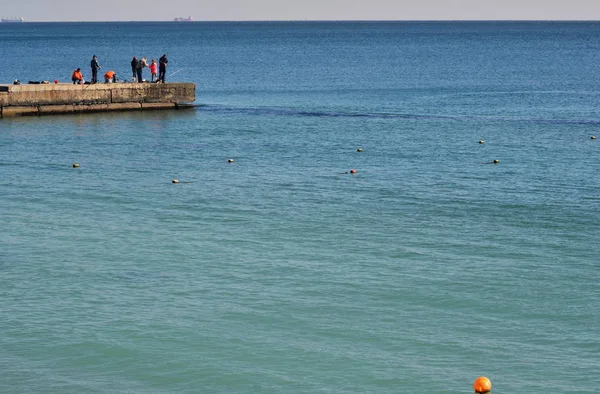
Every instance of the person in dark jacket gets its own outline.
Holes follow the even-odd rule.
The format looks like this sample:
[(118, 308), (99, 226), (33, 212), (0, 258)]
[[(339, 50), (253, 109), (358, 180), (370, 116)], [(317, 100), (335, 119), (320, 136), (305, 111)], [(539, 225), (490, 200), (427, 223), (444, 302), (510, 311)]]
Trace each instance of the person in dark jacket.
[(136, 56), (134, 56), (131, 62), (131, 68), (133, 76), (133, 82), (136, 82), (137, 80), (137, 76), (138, 60)]
[(101, 69), (101, 66), (100, 66), (96, 55), (94, 55), (91, 61), (92, 77), (92, 81), (90, 82), (94, 84), (97, 83), (97, 74), (99, 69)]
[(159, 72), (158, 81), (162, 82), (163, 84), (165, 81), (165, 76), (168, 63), (167, 55), (165, 53), (159, 60)]

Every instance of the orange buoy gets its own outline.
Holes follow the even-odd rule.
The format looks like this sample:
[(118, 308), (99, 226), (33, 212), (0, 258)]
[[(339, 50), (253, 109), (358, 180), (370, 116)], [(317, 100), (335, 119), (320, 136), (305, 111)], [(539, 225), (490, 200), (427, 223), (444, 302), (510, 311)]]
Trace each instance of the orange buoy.
[(491, 380), (484, 376), (480, 376), (482, 377), (477, 378), (475, 382), (474, 383), (474, 388), (477, 394), (478, 393), (487, 393), (491, 391), (492, 385)]
[(355, 169), (351, 169), (350, 172), (350, 174), (356, 174), (357, 172), (357, 170)]

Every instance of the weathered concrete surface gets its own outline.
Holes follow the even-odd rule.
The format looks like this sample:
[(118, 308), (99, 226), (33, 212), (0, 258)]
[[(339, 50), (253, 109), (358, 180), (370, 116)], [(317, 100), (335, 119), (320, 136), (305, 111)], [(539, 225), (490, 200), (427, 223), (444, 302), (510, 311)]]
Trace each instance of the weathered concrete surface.
[(25, 115), (38, 115), (39, 111), (38, 112), (38, 107), (25, 107), (13, 106), (11, 107), (1, 107), (1, 113), (2, 117), (27, 116)]
[(176, 105), (176, 103), (141, 103), (142, 109), (169, 109), (167, 108), (175, 109)]
[[(140, 84), (135, 84), (125, 84), (127, 88), (121, 89), (112, 89), (112, 95), (111, 102), (116, 103), (130, 102), (153, 103), (163, 103), (167, 102), (174, 103), (180, 103), (193, 102), (195, 99), (195, 84), (170, 83), (160, 84), (150, 84), (146, 83)], [(136, 88), (128, 88), (134, 86)]]
[(100, 84), (88, 85), (76, 85), (63, 83), (57, 84), (0, 85), (0, 117), (27, 115), (38, 115), (89, 112), (186, 108), (190, 106), (178, 105), (195, 101), (195, 83), (166, 83), (162, 84), (146, 83), (139, 84), (133, 83)]
[(122, 104), (95, 104), (73, 105), (55, 105), (40, 106), (38, 107), (39, 115), (56, 114), (81, 113), (98, 112), (117, 111), (140, 110), (142, 108), (140, 103), (126, 103)]

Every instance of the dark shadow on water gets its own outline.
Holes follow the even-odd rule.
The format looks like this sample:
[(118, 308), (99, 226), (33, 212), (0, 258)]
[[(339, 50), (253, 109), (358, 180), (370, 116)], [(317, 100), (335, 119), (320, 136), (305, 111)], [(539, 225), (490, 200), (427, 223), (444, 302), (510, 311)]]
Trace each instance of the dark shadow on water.
[(472, 121), (470, 120), (515, 123), (557, 124), (594, 125), (600, 125), (600, 119), (551, 119), (539, 118), (474, 115), (450, 115), (428, 114), (400, 113), (386, 113), (368, 112), (364, 113), (356, 112), (328, 111), (309, 111), (292, 108), (278, 107), (233, 107), (218, 105), (203, 104), (199, 106), (201, 112), (206, 112), (255, 116), (280, 116), (303, 117), (342, 118), (390, 119), (410, 119)]

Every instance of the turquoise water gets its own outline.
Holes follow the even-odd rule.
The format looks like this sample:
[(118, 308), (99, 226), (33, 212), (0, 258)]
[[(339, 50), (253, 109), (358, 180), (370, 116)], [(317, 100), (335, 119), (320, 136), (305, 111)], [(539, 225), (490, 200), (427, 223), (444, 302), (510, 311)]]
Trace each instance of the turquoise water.
[(175, 392), (346, 393), (391, 392), (471, 393), (474, 379), (483, 374), (492, 380), (495, 392), (592, 393), (600, 382), (599, 258), (600, 210), (599, 142), (590, 138), (599, 134), (600, 23), (359, 23), (215, 23), (29, 24), (0, 27), (0, 82), (67, 79), (75, 66), (86, 68), (94, 53), (105, 68), (126, 70), (133, 54), (157, 58), (169, 50), (171, 80), (197, 82), (197, 110), (10, 119), (0, 119), (0, 392)]

